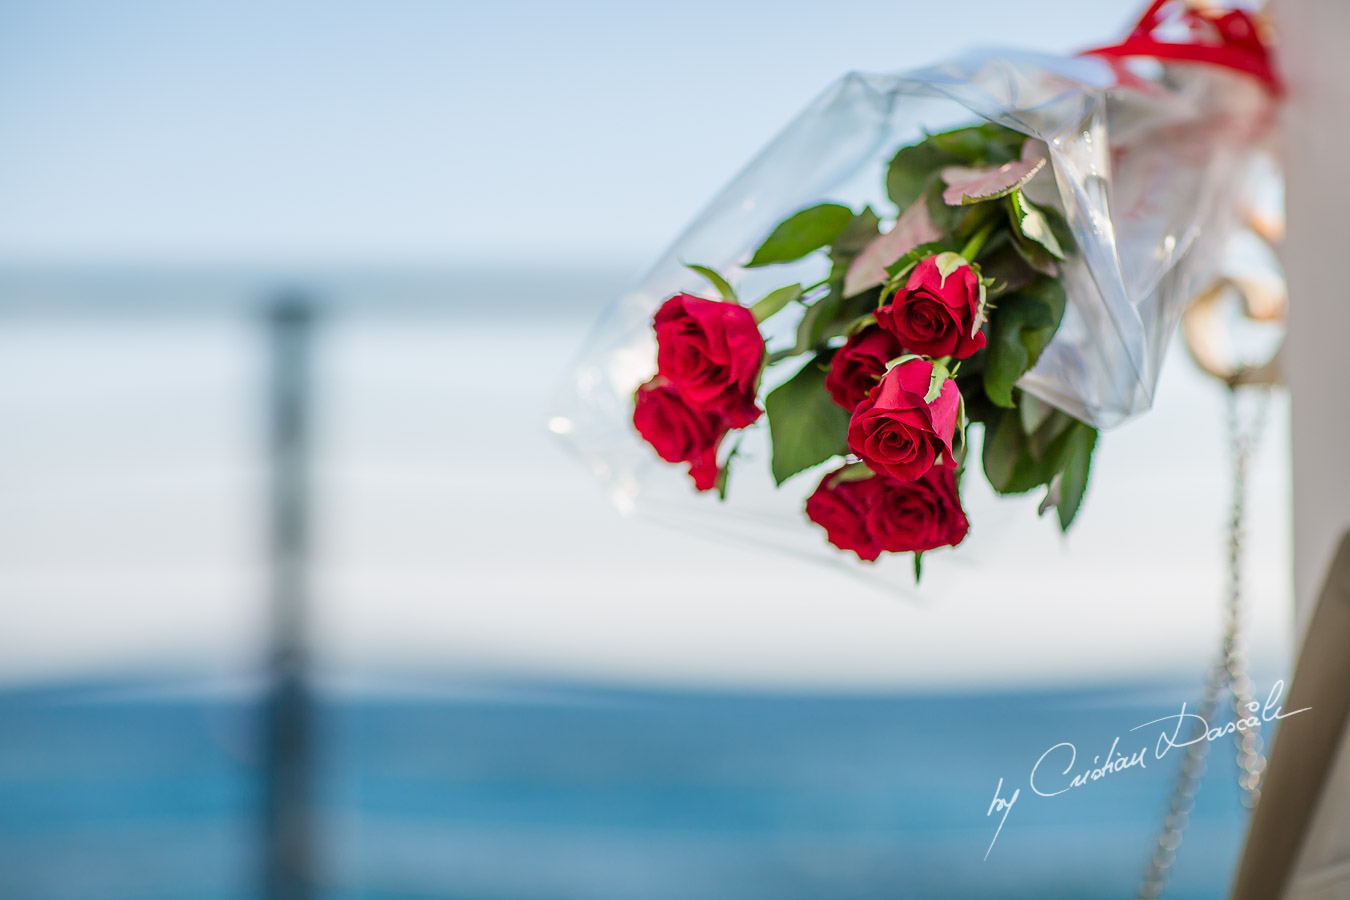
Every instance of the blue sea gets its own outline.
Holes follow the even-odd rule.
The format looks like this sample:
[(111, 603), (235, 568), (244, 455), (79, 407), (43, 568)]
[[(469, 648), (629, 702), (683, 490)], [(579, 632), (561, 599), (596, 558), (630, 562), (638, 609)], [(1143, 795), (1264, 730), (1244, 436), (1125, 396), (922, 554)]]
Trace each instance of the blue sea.
[[(1132, 896), (1179, 760), (1151, 755), (1160, 726), (1130, 733), (1134, 725), (1177, 713), (1194, 686), (1157, 684), (1072, 691), (915, 695), (800, 695), (633, 689), (574, 684), (436, 683), (409, 690), (319, 690), (314, 698), (316, 741), (313, 775), (317, 896), (339, 900), (440, 897), (458, 900), (788, 900), (866, 898), (1120, 898)], [(70, 685), (9, 691), (0, 698), (0, 897), (51, 900), (110, 898), (246, 898), (260, 895), (262, 803), (256, 692), (175, 691), (164, 685)], [(1173, 876), (1170, 898), (1222, 898), (1244, 829), (1230, 744), (1218, 741)], [(1050, 798), (1032, 794), (1027, 779), (1041, 754), (1062, 741), (1076, 746), (1076, 773), (1120, 736), (1118, 756), (1149, 746), (1148, 762)], [(1001, 778), (1003, 798), (1021, 791), (990, 851), (1000, 814), (987, 815)], [(1053, 787), (1068, 784), (1062, 747), (1041, 768)]]

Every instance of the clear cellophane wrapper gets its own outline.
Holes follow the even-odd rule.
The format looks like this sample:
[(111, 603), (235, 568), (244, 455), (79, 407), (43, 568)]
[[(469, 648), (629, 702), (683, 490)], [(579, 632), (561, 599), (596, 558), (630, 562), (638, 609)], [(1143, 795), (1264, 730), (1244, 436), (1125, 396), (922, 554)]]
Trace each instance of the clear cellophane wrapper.
[[(754, 299), (784, 284), (818, 282), (830, 269), (821, 253), (788, 265), (745, 269), (745, 263), (775, 225), (796, 211), (826, 201), (871, 208), (889, 222), (897, 215), (884, 190), (886, 167), (896, 150), (933, 134), (989, 120), (1045, 143), (1051, 164), (1026, 188), (1030, 199), (1063, 212), (1077, 247), (1061, 273), (1069, 301), (1061, 326), (1019, 388), (1092, 425), (1107, 430), (1149, 409), (1170, 340), (1188, 300), (1214, 281), (1243, 222), (1245, 188), (1265, 154), (1275, 103), (1259, 81), (1214, 66), (1152, 62), (1129, 67), (1092, 56), (1063, 57), (983, 51), (903, 75), (849, 74), (831, 85), (726, 186), (635, 286), (612, 303), (588, 337), (550, 412), (552, 424), (605, 487), (619, 510), (648, 513), (710, 537), (814, 556), (869, 577), (912, 572), (909, 558), (865, 565), (833, 548), (803, 514), (804, 499), (833, 462), (799, 474), (777, 488), (769, 474), (768, 424), (762, 419), (744, 433), (730, 473), (727, 500), (693, 491), (683, 467), (664, 464), (633, 430), (633, 393), (657, 368), (652, 316), (663, 300), (680, 291), (716, 297), (710, 285), (685, 264), (707, 265), (727, 276), (743, 298)], [(998, 532), (1012, 523), (996, 503), (975, 503), (971, 538)], [(792, 344), (800, 314), (785, 311), (762, 325), (770, 350)], [(796, 370), (795, 365), (767, 369), (761, 397)], [(979, 562), (984, 539), (962, 545), (960, 566)], [(967, 485), (980, 477), (969, 471), (961, 484), (969, 508)]]

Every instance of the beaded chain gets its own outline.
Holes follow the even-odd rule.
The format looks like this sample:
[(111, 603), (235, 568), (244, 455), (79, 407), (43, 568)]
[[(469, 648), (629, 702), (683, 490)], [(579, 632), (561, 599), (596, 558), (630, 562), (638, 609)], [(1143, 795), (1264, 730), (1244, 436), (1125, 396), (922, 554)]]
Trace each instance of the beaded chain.
[[(1242, 565), (1244, 549), (1245, 498), (1251, 457), (1263, 428), (1270, 388), (1261, 385), (1245, 389), (1257, 392), (1256, 408), (1249, 425), (1244, 429), (1239, 406), (1239, 387), (1230, 384), (1227, 396), (1227, 425), (1232, 467), (1232, 488), (1228, 544), (1228, 583), (1222, 643), (1218, 658), (1205, 685), (1198, 714), (1206, 723), (1213, 723), (1223, 691), (1230, 693), (1233, 722), (1249, 717), (1253, 708), (1253, 685), (1247, 669), (1242, 630)], [(1187, 746), (1164, 820), (1138, 892), (1140, 900), (1155, 900), (1163, 896), (1205, 769), (1210, 740), (1197, 740)], [(1259, 803), (1261, 780), (1266, 764), (1262, 739), (1257, 729), (1234, 729), (1239, 773), (1238, 782), (1245, 808), (1252, 809)]]

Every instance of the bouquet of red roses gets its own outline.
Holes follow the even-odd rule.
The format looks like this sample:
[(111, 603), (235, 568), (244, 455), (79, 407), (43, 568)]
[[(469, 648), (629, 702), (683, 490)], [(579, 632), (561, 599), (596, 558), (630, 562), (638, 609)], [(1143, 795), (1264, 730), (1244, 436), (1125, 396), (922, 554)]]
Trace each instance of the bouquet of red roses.
[[(988, 124), (933, 135), (894, 154), (884, 175), (888, 197), (900, 213), (887, 231), (873, 209), (823, 203), (795, 213), (775, 227), (746, 263), (747, 268), (777, 266), (820, 253), (829, 260), (828, 276), (813, 285), (781, 285), (745, 305), (724, 277), (706, 266), (690, 266), (708, 280), (717, 298), (680, 293), (665, 300), (654, 316), (658, 373), (636, 391), (633, 424), (664, 461), (687, 465), (696, 488), (725, 494), (736, 460), (735, 448), (723, 454), (723, 444), (765, 414), (771, 439), (771, 471), (777, 483), (834, 458), (843, 462), (823, 476), (805, 503), (805, 513), (836, 546), (871, 562), (884, 552), (922, 552), (960, 543), (969, 529), (957, 489), (962, 472), (973, 463), (964, 438), (968, 423), (979, 422), (986, 428), (981, 468), (996, 491), (1019, 494), (1043, 485), (1064, 529), (1073, 521), (1086, 485), (1097, 430), (1014, 387), (1053, 338), (1067, 305), (1059, 268), (1074, 247), (1069, 228), (1058, 210), (1029, 200), (1027, 189), (1048, 164), (1044, 146), (1009, 128)], [(789, 340), (777, 348), (761, 334), (762, 325), (792, 305), (803, 311)], [(793, 373), (762, 397), (765, 374), (781, 369)]]
[[(1065, 529), (1080, 511), (1099, 431), (1148, 410), (1168, 346), (1188, 300), (1212, 285), (1245, 218), (1243, 185), (1264, 160), (1279, 87), (1260, 36), (1242, 13), (1168, 6), (1158, 0), (1124, 43), (1075, 57), (978, 52), (920, 71), (892, 75), (850, 74), (828, 88), (719, 194), (633, 289), (610, 306), (568, 377), (549, 427), (566, 437), (624, 511), (640, 506), (706, 534), (801, 552), (817, 542), (802, 518), (822, 527), (829, 542), (866, 560), (957, 545), (966, 538), (974, 467), (998, 495), (1037, 493)], [(673, 498), (662, 470), (679, 468), (694, 480)], [(703, 492), (720, 494), (727, 504), (690, 506), (687, 498)], [(1190, 35), (1179, 43), (1165, 39), (1177, 16)]]

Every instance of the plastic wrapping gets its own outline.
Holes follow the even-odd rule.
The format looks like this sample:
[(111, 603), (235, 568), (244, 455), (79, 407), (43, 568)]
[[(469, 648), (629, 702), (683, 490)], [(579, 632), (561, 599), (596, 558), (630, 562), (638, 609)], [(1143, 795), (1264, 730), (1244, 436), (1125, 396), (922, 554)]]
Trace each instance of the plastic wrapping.
[[(656, 371), (651, 316), (664, 299), (679, 291), (706, 292), (708, 286), (684, 264), (701, 263), (726, 274), (744, 296), (757, 296), (788, 281), (815, 282), (827, 272), (828, 261), (810, 257), (771, 272), (743, 267), (774, 225), (797, 209), (828, 201), (896, 216), (884, 190), (885, 167), (896, 149), (938, 132), (987, 120), (1045, 142), (1051, 164), (1026, 190), (1039, 202), (1060, 209), (1078, 247), (1061, 275), (1070, 300), (1061, 326), (1034, 368), (1018, 383), (1023, 390), (1094, 426), (1107, 429), (1149, 409), (1170, 338), (1189, 297), (1212, 281), (1229, 238), (1241, 226), (1237, 190), (1261, 152), (1274, 111), (1269, 91), (1252, 78), (1213, 67), (1147, 62), (1143, 71), (1093, 56), (1060, 57), (986, 51), (902, 75), (849, 74), (829, 87), (717, 196), (633, 289), (615, 301), (590, 336), (564, 386), (551, 422), (607, 484), (620, 508), (633, 508), (641, 494), (662, 507), (665, 496), (653, 476), (660, 465), (631, 428), (633, 391)], [(768, 340), (790, 336), (797, 323), (786, 313), (773, 321)], [(785, 525), (800, 529), (801, 490), (771, 506), (799, 511)], [(763, 423), (753, 428), (743, 454), (763, 453)]]

